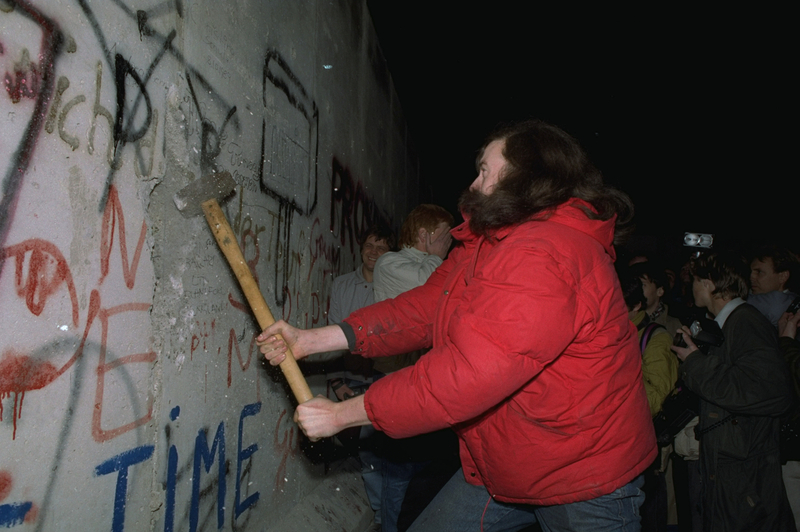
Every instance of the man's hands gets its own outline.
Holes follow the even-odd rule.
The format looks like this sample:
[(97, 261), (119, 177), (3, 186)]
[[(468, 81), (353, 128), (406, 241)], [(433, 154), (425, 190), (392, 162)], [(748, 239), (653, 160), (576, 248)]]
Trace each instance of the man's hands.
[(697, 347), (692, 340), (691, 331), (688, 326), (683, 326), (677, 331), (682, 335), (687, 347), (681, 347), (673, 345), (671, 348), (682, 362), (693, 352), (698, 351)]
[(452, 243), (452, 237), (450, 233), (450, 227), (446, 224), (440, 224), (433, 233), (427, 232), (425, 234), (425, 245), (427, 253), (437, 255), (443, 260), (445, 259)]
[(322, 438), (332, 436), (338, 433), (344, 427), (339, 427), (336, 423), (336, 408), (340, 403), (335, 403), (321, 396), (317, 396), (312, 400), (298, 406), (294, 416), (294, 421), (307, 437), (313, 441)]
[[(315, 353), (347, 349), (347, 340), (341, 328), (337, 325), (305, 330), (296, 328), (281, 320), (266, 328), (256, 339), (261, 352), (272, 366), (280, 365), (286, 358), (286, 353), (289, 347), (297, 360)], [(336, 434), (345, 428), (369, 424), (363, 395), (340, 403), (335, 403), (319, 396), (298, 406), (294, 419), (303, 432), (313, 441)]]
[(347, 428), (370, 424), (364, 405), (364, 396), (360, 395), (342, 402), (337, 403), (320, 396), (298, 406), (294, 416), (294, 420), (307, 437), (313, 441), (326, 437), (332, 436)]
[(778, 328), (779, 336), (783, 336), (796, 339), (798, 323), (800, 320), (800, 312), (792, 314), (787, 312), (782, 315), (778, 322)]
[(348, 348), (347, 340), (340, 326), (334, 325), (318, 328), (305, 330), (296, 328), (281, 320), (266, 328), (256, 339), (261, 352), (271, 365), (280, 365), (285, 359), (287, 347), (291, 349), (295, 359), (299, 360), (313, 354), (322, 352), (342, 350)]
[(295, 358), (298, 360), (309, 355), (299, 343), (300, 336), (307, 331), (300, 330), (290, 325), (284, 321), (281, 320), (266, 328), (255, 340), (262, 353), (270, 364), (274, 366), (278, 365), (285, 360), (288, 347), (290, 347)]

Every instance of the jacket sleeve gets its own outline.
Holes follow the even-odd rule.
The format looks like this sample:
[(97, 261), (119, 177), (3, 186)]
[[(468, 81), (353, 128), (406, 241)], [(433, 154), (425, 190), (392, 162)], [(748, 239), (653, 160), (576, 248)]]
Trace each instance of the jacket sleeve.
[(456, 248), (439, 268), (438, 267), (423, 285), (403, 293), (395, 298), (382, 301), (352, 313), (344, 321), (351, 326), (356, 334), (356, 343), (351, 352), (368, 358), (400, 354), (430, 347), (432, 343), (432, 322), (446, 277), (460, 253), (460, 248)]
[(488, 411), (514, 394), (564, 351), (576, 336), (576, 317), (577, 299), (572, 275), (549, 254), (532, 246), (493, 253), (468, 282), (461, 301), (451, 315), (446, 317), (442, 340), (414, 365), (378, 381), (367, 393), (365, 404), (370, 419), (376, 427), (393, 437), (404, 437), (427, 432), (471, 420)]
[[(725, 337), (724, 344), (718, 348), (710, 350), (708, 355), (698, 351), (687, 357), (681, 367), (681, 374), (686, 385), (703, 399), (720, 407), (733, 414), (764, 416), (779, 416), (792, 406), (793, 392), (786, 364), (779, 352), (776, 333), (769, 323), (754, 308), (743, 305), (729, 316), (723, 331)], [(724, 348), (730, 351), (729, 358), (722, 355)]]
[[(328, 324), (335, 324), (342, 321), (344, 312), (345, 287), (344, 276), (338, 276), (333, 282), (331, 292), (330, 305), (327, 317)], [(340, 378), (344, 376), (344, 367), (341, 358), (349, 352), (345, 350), (339, 350), (337, 351), (324, 352), (311, 355), (307, 360), (311, 362), (325, 362), (330, 364), (325, 367), (329, 379)]]
[(663, 328), (659, 333), (653, 335), (645, 348), (642, 359), (642, 374), (651, 416), (655, 416), (661, 409), (663, 402), (674, 387), (677, 379), (678, 359), (671, 350), (672, 338)]
[(427, 255), (420, 261), (412, 260), (399, 253), (384, 254), (375, 265), (373, 288), (375, 295), (375, 301), (378, 302), (398, 295), (407, 291), (411, 287), (415, 287), (423, 285), (434, 271), (443, 263), (442, 259), (436, 255)]

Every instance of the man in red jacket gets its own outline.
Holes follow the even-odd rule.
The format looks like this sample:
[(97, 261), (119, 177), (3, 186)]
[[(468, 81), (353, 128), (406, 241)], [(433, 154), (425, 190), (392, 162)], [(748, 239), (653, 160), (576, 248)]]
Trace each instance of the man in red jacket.
[(356, 312), (339, 325), (303, 331), (278, 321), (257, 338), (263, 354), (275, 365), (285, 358), (286, 344), (275, 335), (280, 332), (297, 359), (322, 351), (345, 348), (371, 358), (433, 346), (416, 364), (377, 381), (365, 395), (339, 404), (318, 397), (298, 407), (294, 420), (311, 439), (329, 436), (347, 427), (371, 424), (393, 437), (406, 437), (451, 426), (459, 436), (462, 471), (457, 473), (412, 526), (412, 531), (517, 530), (538, 520), (543, 530), (639, 531), (642, 473), (656, 456), (656, 446), (641, 375), (641, 356), (613, 266), (615, 225), (628, 222), (633, 209), (626, 195), (607, 187), (575, 139), (558, 128), (535, 120), (499, 129), (488, 140), (479, 157), (479, 175), (459, 203), (466, 222), (451, 232), (461, 244), (421, 287)]

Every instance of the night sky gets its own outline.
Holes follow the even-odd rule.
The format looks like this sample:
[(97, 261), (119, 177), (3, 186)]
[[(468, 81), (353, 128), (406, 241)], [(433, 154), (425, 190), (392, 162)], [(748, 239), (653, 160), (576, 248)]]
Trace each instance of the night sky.
[(588, 11), (586, 6), (543, 8), (534, 3), (513, 2), (513, 8), (503, 9), (505, 2), (484, 2), (481, 9), (446, 11), (452, 3), (367, 1), (420, 159), (420, 173), (432, 200), (455, 212), (458, 195), (475, 178), (474, 159), (483, 139), (499, 122), (534, 117), (556, 124), (578, 138), (608, 182), (630, 194), (636, 207), (637, 237), (679, 244), (685, 231), (715, 232), (718, 244), (752, 243), (775, 237), (789, 239), (796, 248), (798, 173), (795, 165), (797, 104), (797, 43), (788, 12), (697, 9), (677, 12), (672, 4)]

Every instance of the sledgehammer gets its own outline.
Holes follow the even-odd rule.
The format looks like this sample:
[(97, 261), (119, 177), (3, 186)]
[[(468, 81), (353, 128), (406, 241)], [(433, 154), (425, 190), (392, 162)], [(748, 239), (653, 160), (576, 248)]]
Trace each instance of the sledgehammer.
[[(202, 210), (219, 246), (237, 278), (244, 294), (262, 330), (275, 322), (274, 318), (245, 260), (236, 238), (218, 202), (230, 195), (235, 189), (236, 184), (228, 171), (208, 175), (193, 182), (176, 193), (173, 199), (179, 211), (185, 216), (190, 217), (200, 214), (199, 206)], [(289, 350), (285, 359), (280, 366), (299, 404), (309, 401), (313, 396), (294, 358)]]

